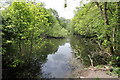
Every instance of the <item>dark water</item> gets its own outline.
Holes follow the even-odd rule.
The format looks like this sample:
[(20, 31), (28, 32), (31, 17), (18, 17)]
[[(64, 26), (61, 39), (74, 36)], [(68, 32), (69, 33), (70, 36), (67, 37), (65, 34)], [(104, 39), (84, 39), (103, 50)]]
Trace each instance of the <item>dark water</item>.
[[(18, 61), (20, 61), (19, 60), (23, 62), (22, 64), (19, 64), (19, 66), (11, 68), (5, 67), (3, 69), (3, 77), (6, 78), (33, 78), (37, 79), (44, 78), (65, 78), (71, 75), (72, 71), (78, 66), (76, 65), (82, 65), (81, 68), (82, 70), (82, 66), (88, 66), (90, 65), (90, 61), (88, 55), (91, 55), (91, 53), (95, 53), (97, 47), (96, 45), (91, 43), (91, 42), (76, 36), (75, 36), (64, 39), (48, 39), (42, 48), (37, 48), (33, 54), (28, 55), (26, 51), (26, 55), (22, 55), (24, 56), (21, 58), (17, 57)], [(75, 63), (76, 61), (76, 64), (72, 64)], [(78, 58), (78, 60), (75, 59)], [(80, 62), (78, 61), (79, 59), (80, 61)], [(5, 66), (4, 64), (3, 66)]]

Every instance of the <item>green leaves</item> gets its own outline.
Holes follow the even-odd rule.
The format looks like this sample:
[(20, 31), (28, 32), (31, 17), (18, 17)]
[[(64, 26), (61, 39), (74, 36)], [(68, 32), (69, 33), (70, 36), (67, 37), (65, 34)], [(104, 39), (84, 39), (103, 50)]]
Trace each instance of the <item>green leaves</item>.
[(19, 59), (15, 59), (11, 65), (8, 66), (12, 67), (16, 67), (21, 63), (23, 63), (23, 61)]
[(82, 7), (79, 7), (81, 8), (77, 10), (79, 11), (77, 11), (75, 16), (72, 20), (72, 22), (75, 27), (73, 30), (75, 31), (73, 32), (83, 35), (90, 34), (91, 36), (94, 32), (95, 34), (95, 30), (94, 30), (98, 24), (97, 22), (97, 25), (95, 21), (97, 21), (98, 12), (100, 11), (97, 11), (96, 6), (93, 5), (96, 5), (92, 3), (88, 3), (86, 6)]
[(12, 41), (8, 40), (7, 39), (6, 43), (12, 43)]
[[(3, 21), (3, 40), (3, 45), (8, 46), (4, 48), (4, 53), (7, 55), (9, 53), (9, 47), (11, 47), (10, 50), (12, 47), (10, 45), (14, 45), (13, 47), (17, 51), (13, 53), (17, 53), (22, 55), (21, 56), (25, 54), (24, 51), (23, 45), (24, 46), (28, 47), (26, 49), (28, 53), (32, 54), (33, 51), (37, 49), (41, 48), (41, 46), (45, 44), (43, 39), (47, 36), (46, 35), (57, 37), (65, 37), (67, 34), (67, 30), (62, 26), (67, 26), (64, 24), (66, 24), (64, 20), (66, 19), (61, 19), (61, 23), (59, 20), (59, 17), (57, 11), (53, 10), (51, 10), (51, 11), (43, 7), (43, 5), (41, 3), (35, 4), (31, 2), (13, 2), (11, 5), (4, 10), (2, 11), (3, 17), (2, 15)], [(40, 45), (35, 46), (36, 43), (39, 43)], [(16, 67), (16, 62), (15, 65), (13, 63), (13, 67)], [(13, 54), (12, 51), (11, 54)], [(54, 16), (53, 14), (54, 12)], [(22, 54), (23, 52), (24, 54)]]

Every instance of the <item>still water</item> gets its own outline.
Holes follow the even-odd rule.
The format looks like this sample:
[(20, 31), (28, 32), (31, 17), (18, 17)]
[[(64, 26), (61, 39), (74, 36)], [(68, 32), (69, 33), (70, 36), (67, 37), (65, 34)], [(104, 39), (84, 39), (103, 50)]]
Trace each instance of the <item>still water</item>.
[(70, 43), (66, 43), (64, 44), (59, 46), (58, 50), (56, 50), (58, 51), (52, 54), (49, 54), (47, 57), (47, 62), (43, 64), (42, 65), (42, 74), (43, 72), (42, 76), (46, 78), (52, 78), (50, 77), (55, 78), (62, 78), (68, 76), (71, 72), (70, 64), (69, 63), (71, 59), (72, 61), (72, 49)]
[[(7, 55), (8, 57), (12, 59), (14, 55), (17, 61), (20, 61), (20, 64), (16, 67), (10, 68), (6, 67), (12, 65), (10, 64), (3, 64), (3, 70), (2, 68), (3, 73), (3, 77), (6, 78), (33, 78), (37, 79), (44, 78), (64, 78), (69, 77), (72, 73), (72, 71), (78, 68), (78, 65), (80, 69), (81, 69), (86, 66), (88, 66), (90, 65), (90, 61), (88, 55), (89, 54), (95, 53), (96, 49), (97, 46), (93, 44), (89, 41), (76, 36), (75, 36), (64, 39), (47, 39), (45, 44), (40, 48), (39, 49), (39, 44), (34, 45), (36, 48), (32, 54), (29, 54), (27, 49), (28, 49), (27, 47), (25, 48), (24, 49), (25, 54), (20, 57), (19, 57), (20, 55), (19, 54), (11, 55)], [(9, 62), (9, 60), (6, 60), (7, 58), (6, 56), (3, 60), (3, 62), (5, 58), (5, 62), (6, 61)]]

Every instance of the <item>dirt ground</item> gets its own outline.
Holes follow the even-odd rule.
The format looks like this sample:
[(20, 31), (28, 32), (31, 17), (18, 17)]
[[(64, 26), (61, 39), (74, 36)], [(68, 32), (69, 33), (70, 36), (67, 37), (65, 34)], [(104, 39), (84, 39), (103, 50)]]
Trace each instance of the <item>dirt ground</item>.
[(73, 71), (71, 72), (73, 73), (68, 76), (70, 78), (113, 78), (111, 79), (116, 78), (118, 78), (118, 76), (116, 76), (108, 75), (107, 72), (111, 70), (109, 69), (112, 69), (112, 66), (104, 65), (100, 65), (103, 67), (98, 68), (93, 66), (87, 67), (89, 68), (83, 68), (85, 67), (81, 64), (79, 63), (82, 63), (75, 58), (75, 60), (73, 60), (69, 63), (73, 65), (73, 67), (75, 67)]
[(82, 75), (78, 76), (81, 78), (119, 78), (116, 76), (111, 76), (107, 74), (106, 75), (106, 71), (102, 71), (100, 70), (96, 71), (92, 70), (88, 70), (84, 72), (83, 71)]
[(109, 71), (109, 67), (108, 69), (104, 68), (102, 68), (98, 69), (94, 67), (90, 67), (83, 70), (80, 70), (79, 68), (73, 71), (73, 73), (71, 77), (78, 78), (118, 78), (118, 76), (115, 76), (109, 75), (105, 72)]

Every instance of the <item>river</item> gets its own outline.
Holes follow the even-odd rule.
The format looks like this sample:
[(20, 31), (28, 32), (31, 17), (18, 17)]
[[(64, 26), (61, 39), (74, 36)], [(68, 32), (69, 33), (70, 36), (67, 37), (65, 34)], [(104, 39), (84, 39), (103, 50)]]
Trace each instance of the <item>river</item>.
[(16, 78), (33, 78), (37, 79), (44, 78), (66, 78), (70, 76), (71, 76), (72, 72), (79, 67), (81, 69), (83, 69), (83, 67), (86, 67), (90, 65), (90, 60), (88, 56), (88, 54), (95, 52), (97, 46), (94, 44), (93, 44), (88, 40), (86, 40), (82, 38), (76, 36), (72, 36), (64, 39), (47, 39), (47, 43), (45, 43), (45, 45), (42, 49), (38, 50), (35, 51), (35, 53), (29, 56), (27, 55), (26, 54), (24, 58), (23, 56), (23, 64), (16, 68), (8, 69), (3, 69), (3, 76), (7, 78), (14, 78), (16, 75)]
[[(74, 65), (73, 62), (77, 62), (77, 59), (75, 57), (72, 47), (71, 48), (70, 38), (65, 38), (67, 39), (62, 39), (63, 43), (59, 45), (58, 46), (57, 50), (51, 54), (48, 54), (46, 60), (47, 58), (47, 61), (41, 65), (41, 68), (42, 78), (65, 78), (69, 77), (74, 69), (77, 68), (78, 65)], [(53, 42), (56, 40), (54, 39), (48, 39)], [(58, 41), (59, 43), (59, 38)], [(81, 67), (82, 69), (82, 64)]]

